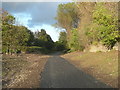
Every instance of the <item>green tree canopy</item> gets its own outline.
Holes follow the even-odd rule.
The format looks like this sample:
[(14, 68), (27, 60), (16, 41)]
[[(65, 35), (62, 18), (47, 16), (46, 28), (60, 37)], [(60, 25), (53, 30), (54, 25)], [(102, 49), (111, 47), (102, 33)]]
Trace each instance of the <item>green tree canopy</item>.
[(79, 20), (77, 11), (77, 7), (76, 7), (75, 3), (69, 3), (65, 4), (60, 4), (58, 7), (57, 11), (57, 15), (55, 19), (57, 20), (57, 24), (58, 26), (63, 28), (67, 30), (67, 34), (69, 34), (66, 36), (70, 36), (70, 30), (73, 28), (77, 28), (78, 26)]
[(51, 35), (48, 35), (44, 29), (43, 30), (42, 28), (40, 33), (39, 31), (35, 33), (36, 38), (36, 42), (35, 45), (36, 45), (47, 48), (48, 49), (52, 49), (54, 45), (54, 43), (50, 36)]
[(104, 3), (97, 3), (94, 11), (93, 12), (93, 20), (91, 25), (90, 25), (87, 33), (89, 37), (91, 37), (93, 41), (97, 41), (102, 43), (104, 45), (108, 47), (108, 49), (111, 49), (119, 39), (120, 37), (120, 35), (118, 33), (118, 18), (116, 17), (113, 18), (114, 13), (107, 9), (104, 5)]
[(2, 15), (2, 40), (3, 52), (10, 53), (15, 53), (19, 50), (20, 51), (26, 46), (30, 36), (29, 31), (26, 27), (22, 26), (17, 26), (13, 25), (14, 23), (15, 18), (7, 12), (3, 10)]

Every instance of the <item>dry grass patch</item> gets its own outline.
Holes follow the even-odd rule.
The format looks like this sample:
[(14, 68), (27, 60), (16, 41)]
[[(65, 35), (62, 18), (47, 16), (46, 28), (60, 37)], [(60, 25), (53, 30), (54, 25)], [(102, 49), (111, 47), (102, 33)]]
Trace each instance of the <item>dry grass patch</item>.
[(64, 58), (65, 58), (72, 63), (78, 68), (83, 69), (85, 72), (90, 74), (99, 80), (106, 83), (107, 84), (113, 87), (118, 87), (118, 51), (115, 51), (113, 50), (109, 52), (98, 52), (94, 53), (90, 52), (76, 52), (67, 54), (62, 56)]
[[(12, 56), (12, 59), (11, 56), (4, 56), (5, 59), (2, 61), (4, 61), (8, 64), (4, 65), (4, 67), (2, 68), (9, 68), (9, 71), (7, 71), (4, 69), (3, 69), (3, 73), (7, 73), (7, 75), (2, 75), (4, 76), (3, 81), (7, 84), (5, 85), (4, 83), (3, 88), (5, 87), (6, 88), (39, 88), (40, 80), (41, 76), (40, 78), (40, 75), (44, 68), (44, 66), (46, 62), (48, 57), (49, 57), (48, 55), (34, 54), (25, 54), (18, 57), (16, 56)], [(16, 73), (11, 75), (12, 74), (9, 73)], [(9, 76), (11, 77), (8, 77)]]

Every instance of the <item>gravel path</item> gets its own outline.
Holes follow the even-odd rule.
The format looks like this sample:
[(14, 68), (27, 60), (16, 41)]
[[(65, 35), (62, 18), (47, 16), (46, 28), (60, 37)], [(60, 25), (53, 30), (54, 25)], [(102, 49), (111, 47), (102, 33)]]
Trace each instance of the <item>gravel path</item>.
[(49, 58), (46, 64), (43, 72), (42, 75), (40, 86), (40, 88), (110, 88), (110, 87), (101, 82), (97, 80), (91, 76), (87, 74), (81, 70), (77, 69), (76, 67), (71, 64), (66, 60), (62, 58), (57, 55), (53, 55), (55, 56)]

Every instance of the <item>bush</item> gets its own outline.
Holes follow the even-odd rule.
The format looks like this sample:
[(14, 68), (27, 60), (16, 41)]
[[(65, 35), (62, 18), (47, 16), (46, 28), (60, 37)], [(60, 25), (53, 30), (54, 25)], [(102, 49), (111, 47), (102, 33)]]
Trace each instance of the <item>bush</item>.
[(79, 35), (78, 30), (74, 28), (71, 32), (71, 37), (69, 43), (68, 41), (69, 47), (71, 50), (70, 49), (71, 52), (76, 51), (83, 51), (85, 47), (84, 47), (79, 39)]
[(94, 11), (93, 12), (92, 19), (93, 19), (91, 23), (88, 27), (90, 28), (88, 30), (87, 28), (87, 33), (86, 33), (88, 37), (88, 39), (90, 39), (92, 43), (94, 42), (98, 42), (99, 44), (99, 42), (106, 46), (108, 49), (112, 49), (113, 47), (116, 43), (117, 42), (119, 41), (120, 35), (118, 34), (119, 32), (118, 27), (118, 23), (117, 25), (118, 21), (118, 18), (115, 16), (113, 15), (117, 14), (115, 12), (111, 12), (110, 10), (105, 7), (103, 3), (97, 3)]
[(3, 46), (2, 49), (2, 53), (6, 53), (7, 51), (7, 47)]
[(48, 53), (48, 50), (46, 48), (42, 47), (34, 46), (30, 46), (32, 47), (28, 47), (26, 50), (26, 53)]

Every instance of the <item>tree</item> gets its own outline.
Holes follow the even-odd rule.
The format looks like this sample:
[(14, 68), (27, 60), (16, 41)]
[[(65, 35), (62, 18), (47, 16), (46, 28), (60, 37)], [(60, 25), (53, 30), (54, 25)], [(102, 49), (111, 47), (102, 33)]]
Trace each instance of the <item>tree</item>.
[(15, 17), (11, 15), (6, 11), (2, 9), (1, 11), (2, 17), (2, 25), (10, 25), (14, 24), (15, 18)]
[(29, 40), (27, 42), (27, 46), (33, 46), (34, 45), (35, 37), (32, 31), (28, 30), (27, 32), (29, 33)]
[(58, 26), (63, 28), (66, 29), (67, 33), (67, 40), (69, 40), (70, 36), (70, 32), (72, 31), (69, 31), (73, 28), (77, 28), (78, 27), (79, 19), (78, 17), (76, 5), (73, 3), (68, 3), (66, 4), (60, 4), (58, 7), (57, 11), (57, 15), (55, 19), (57, 20), (57, 24)]
[(67, 35), (65, 31), (64, 32), (60, 32), (59, 41), (59, 42), (65, 46), (66, 48), (67, 42)]
[(14, 22), (15, 18), (6, 11), (2, 10), (1, 13), (2, 11), (1, 15), (2, 13), (2, 43), (3, 49), (2, 50), (8, 53), (9, 53), (12, 40), (13, 33), (12, 30), (13, 25), (12, 25)]
[(53, 48), (54, 44), (53, 40), (51, 39), (50, 35), (48, 35), (44, 29), (43, 30), (42, 28), (40, 33), (39, 31), (35, 33), (36, 40), (35, 45), (42, 47), (44, 47), (50, 50)]
[(64, 32), (60, 32), (59, 36), (59, 40), (55, 42), (55, 50), (60, 51), (67, 50), (67, 35), (65, 31)]
[(29, 31), (26, 27), (22, 26), (17, 26), (13, 25), (14, 23), (15, 18), (7, 12), (5, 11), (3, 11), (2, 13), (3, 17), (2, 15), (2, 22), (3, 20), (2, 25), (2, 39), (3, 53), (8, 53), (8, 54), (12, 53), (10, 54), (14, 53), (18, 53), (16, 52), (23, 50), (26, 45), (27, 45), (27, 41), (29, 40), (30, 34), (27, 32)]
[(83, 51), (84, 47), (81, 43), (79, 39), (78, 29), (77, 31), (77, 29), (73, 29), (71, 32), (71, 36), (70, 40), (68, 44), (70, 49), (72, 50), (70, 51), (78, 51), (76, 50), (80, 51)]
[(15, 53), (19, 50), (20, 51), (25, 48), (23, 47), (27, 45), (27, 41), (29, 40), (30, 34), (28, 33), (28, 29), (26, 27), (22, 26), (12, 26), (12, 29), (9, 29), (3, 32), (2, 37), (3, 35), (3, 48), (4, 46), (7, 47), (7, 53)]
[(118, 33), (118, 27), (117, 23), (118, 23), (117, 17), (112, 18), (114, 17), (113, 16), (114, 14), (104, 6), (104, 3), (97, 3), (97, 4), (94, 11), (93, 12), (93, 19), (92, 24), (91, 24), (87, 34), (91, 37), (94, 42), (94, 40), (100, 42), (107, 47), (109, 48), (107, 49), (112, 49), (112, 48), (118, 40), (119, 40), (120, 36)]

